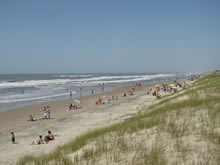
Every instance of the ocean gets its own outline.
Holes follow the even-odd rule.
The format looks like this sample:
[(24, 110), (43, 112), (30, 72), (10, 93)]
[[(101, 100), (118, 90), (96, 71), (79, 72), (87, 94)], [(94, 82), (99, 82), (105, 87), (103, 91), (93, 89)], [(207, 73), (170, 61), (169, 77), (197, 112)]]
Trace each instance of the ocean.
[[(193, 74), (181, 73), (131, 73), (115, 74), (111, 73), (107, 74), (100, 74), (94, 73), (92, 74), (4, 74), (0, 75), (0, 112), (11, 110), (33, 104), (41, 103), (50, 101), (63, 100), (70, 99), (70, 91), (72, 94), (72, 98), (75, 99), (80, 97), (80, 92), (82, 96), (92, 95), (92, 90), (94, 94), (95, 94), (110, 90), (114, 88), (126, 86), (132, 86), (137, 83), (146, 84), (152, 84), (169, 80), (173, 80), (179, 77), (185, 77)], [(102, 88), (104, 83), (104, 89)]]

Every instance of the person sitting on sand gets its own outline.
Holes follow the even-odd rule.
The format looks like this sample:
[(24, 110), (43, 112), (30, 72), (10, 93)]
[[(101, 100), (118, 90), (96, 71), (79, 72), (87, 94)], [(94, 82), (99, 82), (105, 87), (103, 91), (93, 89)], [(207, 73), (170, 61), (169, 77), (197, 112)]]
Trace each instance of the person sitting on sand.
[(158, 92), (156, 95), (157, 100), (158, 98), (159, 100), (161, 96)]
[(42, 136), (40, 135), (39, 137), (40, 139), (36, 141), (33, 141), (32, 144), (44, 144), (44, 142)]
[(48, 141), (53, 140), (55, 139), (54, 136), (51, 132), (52, 131), (48, 131), (48, 135), (44, 137), (44, 141), (46, 142), (50, 142)]
[(156, 91), (153, 91), (152, 96), (156, 96)]
[(73, 108), (75, 110), (79, 109), (78, 108), (74, 103)]
[(73, 109), (73, 107), (72, 102), (69, 106), (69, 111)]
[(35, 121), (32, 115), (29, 116), (29, 121)]

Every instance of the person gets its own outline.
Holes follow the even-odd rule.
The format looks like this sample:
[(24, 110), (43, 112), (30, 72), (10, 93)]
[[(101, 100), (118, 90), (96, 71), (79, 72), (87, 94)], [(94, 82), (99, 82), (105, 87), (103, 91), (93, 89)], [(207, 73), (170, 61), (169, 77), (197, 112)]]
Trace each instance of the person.
[(34, 121), (34, 119), (32, 115), (29, 116), (29, 121)]
[(102, 91), (103, 90), (104, 92), (104, 90), (105, 86), (104, 88), (105, 84), (103, 83)]
[(75, 110), (79, 109), (78, 108), (74, 103), (73, 108)]
[(82, 95), (82, 88), (80, 88), (80, 98)]
[(44, 144), (44, 142), (41, 134), (39, 137), (40, 139), (36, 141), (33, 141), (32, 144)]
[(69, 111), (73, 109), (73, 107), (72, 102), (69, 106)]
[(158, 92), (156, 95), (157, 100), (158, 98), (159, 100), (161, 96)]
[(72, 91), (70, 91), (70, 99), (72, 99)]
[(152, 92), (152, 96), (156, 96), (156, 90)]
[(124, 97), (126, 97), (126, 93), (124, 93)]
[(13, 144), (15, 144), (15, 137), (14, 132), (11, 132), (11, 136), (12, 134), (11, 139)]
[(52, 131), (48, 131), (48, 135), (44, 137), (44, 141), (46, 142), (50, 142), (48, 141), (53, 140), (55, 139), (54, 136), (51, 132)]
[(43, 111), (44, 113), (44, 119), (47, 119), (47, 110), (45, 106)]
[(135, 88), (132, 88), (132, 91), (135, 92)]
[(92, 88), (92, 92), (91, 92), (93, 96), (94, 92)]
[(48, 105), (47, 108), (47, 119), (50, 119), (50, 109)]

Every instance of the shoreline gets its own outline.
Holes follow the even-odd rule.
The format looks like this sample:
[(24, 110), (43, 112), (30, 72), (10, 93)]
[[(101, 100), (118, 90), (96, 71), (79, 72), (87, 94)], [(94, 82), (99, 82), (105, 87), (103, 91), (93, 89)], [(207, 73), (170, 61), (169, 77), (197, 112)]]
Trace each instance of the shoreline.
[[(57, 117), (57, 115), (61, 115), (58, 110), (58, 109), (66, 107), (66, 111), (68, 108), (69, 104), (73, 102), (73, 99), (68, 99), (64, 100), (59, 100), (51, 101), (40, 103), (33, 104), (29, 105), (19, 108), (11, 109), (7, 111), (1, 112), (0, 113), (0, 119), (1, 123), (0, 128), (1, 135), (5, 127), (4, 124), (5, 123), (12, 120), (13, 121), (22, 119), (22, 121), (27, 120), (29, 119), (29, 115), (33, 115), (35, 119), (38, 119), (43, 118), (43, 107), (49, 105), (52, 111), (51, 114), (52, 118), (54, 114), (53, 113), (55, 112)], [(141, 88), (137, 86), (127, 86), (123, 87), (119, 87), (111, 89), (111, 90), (100, 93), (94, 94), (95, 95), (82, 96), (76, 99), (80, 100), (81, 103), (80, 106), (91, 106), (86, 103), (92, 99), (94, 99), (94, 106), (95, 104), (95, 100), (103, 95), (108, 95), (108, 96), (116, 94), (118, 94), (119, 91), (123, 93), (123, 92), (127, 92), (127, 90), (129, 90), (134, 87), (135, 88)], [(147, 87), (146, 88), (153, 86), (152, 84), (150, 85), (144, 85), (140, 86), (143, 88)]]

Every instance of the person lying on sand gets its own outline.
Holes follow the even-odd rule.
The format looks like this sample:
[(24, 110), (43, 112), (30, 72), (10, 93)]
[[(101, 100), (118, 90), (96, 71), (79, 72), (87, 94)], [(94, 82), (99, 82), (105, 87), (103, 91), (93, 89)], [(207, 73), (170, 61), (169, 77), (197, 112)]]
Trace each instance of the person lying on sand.
[(40, 135), (39, 137), (40, 139), (36, 141), (33, 141), (32, 144), (44, 144), (44, 142), (42, 136)]
[(51, 132), (52, 131), (48, 131), (48, 135), (44, 137), (44, 141), (46, 142), (50, 142), (48, 141), (53, 140), (55, 139), (54, 136)]

